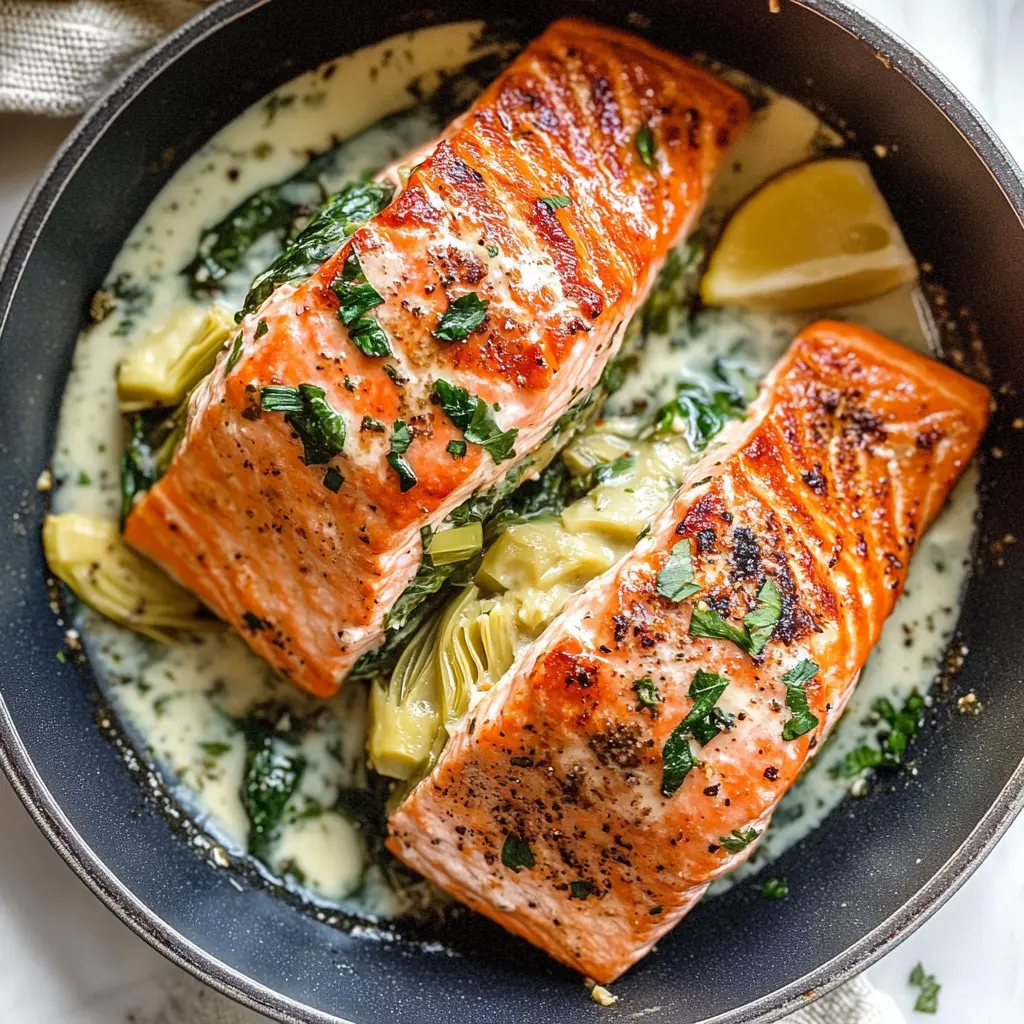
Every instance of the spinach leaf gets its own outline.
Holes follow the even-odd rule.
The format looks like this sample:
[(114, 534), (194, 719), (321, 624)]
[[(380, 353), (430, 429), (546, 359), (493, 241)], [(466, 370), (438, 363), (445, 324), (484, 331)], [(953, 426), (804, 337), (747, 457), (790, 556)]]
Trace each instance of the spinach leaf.
[(246, 742), (246, 765), (242, 785), (242, 800), (250, 821), (248, 848), (252, 855), (265, 862), (278, 833), (286, 806), (298, 788), (306, 768), (306, 761), (293, 743), (279, 733), (268, 720), (256, 716), (245, 719), (243, 726)]
[(394, 191), (392, 184), (361, 181), (347, 185), (339, 192), (329, 198), (319, 212), (308, 225), (285, 249), (266, 270), (256, 277), (246, 297), (242, 312), (249, 313), (257, 309), (280, 284), (299, 282), (308, 278), (343, 245), (345, 240), (355, 228), (375, 215), (390, 202)]
[(236, 206), (222, 219), (202, 234), (196, 256), (184, 269), (190, 291), (196, 297), (216, 291), (218, 283), (242, 266), (246, 255), (259, 239), (272, 232), (284, 236), (297, 217), (319, 205), (322, 200), (322, 192), (314, 177), (309, 177), (306, 167), (299, 174), (282, 183), (268, 186), (249, 196)]
[(153, 486), (166, 472), (177, 446), (184, 434), (187, 406), (186, 401), (172, 411), (165, 409), (145, 410), (131, 417), (128, 440), (120, 462), (121, 515), (122, 525), (132, 509), (138, 497)]
[(819, 669), (818, 665), (809, 659), (803, 659), (781, 677), (786, 686), (786, 705), (793, 714), (783, 727), (783, 741), (792, 741), (817, 727), (819, 720), (810, 710), (805, 686), (817, 673)]
[(495, 420), (492, 408), (488, 403), (459, 386), (440, 379), (435, 381), (435, 390), (439, 398), (442, 409), (455, 426), (462, 431), (466, 442), (480, 445), (489, 453), (496, 464), (515, 456), (514, 445), (518, 432), (518, 427), (503, 432)]
[(722, 381), (706, 383), (690, 380), (677, 385), (675, 398), (661, 407), (656, 418), (655, 432), (661, 434), (671, 433), (683, 436), (694, 451), (701, 451), (724, 427), (730, 418), (738, 418), (744, 414), (747, 402), (745, 396), (735, 387)]
[(332, 280), (331, 289), (340, 301), (339, 318), (349, 330), (349, 335), (354, 344), (367, 356), (380, 357), (391, 355), (392, 351), (386, 334), (378, 322), (366, 314), (385, 300), (367, 280), (361, 266), (358, 255), (355, 251), (350, 251), (343, 265), (342, 271)]
[(304, 382), (296, 388), (285, 386), (264, 386), (261, 391), (261, 408), (266, 411), (286, 413), (286, 420), (298, 435), (304, 447), (304, 460), (307, 465), (324, 465), (342, 451), (346, 438), (346, 426), (344, 418), (327, 403), (325, 391), (320, 387)]
[(450, 303), (433, 334), (438, 339), (451, 342), (462, 341), (468, 338), (469, 334), (482, 325), (487, 316), (489, 301), (480, 299), (474, 292), (469, 292)]
[(701, 587), (696, 583), (692, 562), (690, 538), (683, 538), (674, 545), (669, 557), (657, 575), (656, 586), (658, 593), (674, 602), (680, 602), (700, 591)]

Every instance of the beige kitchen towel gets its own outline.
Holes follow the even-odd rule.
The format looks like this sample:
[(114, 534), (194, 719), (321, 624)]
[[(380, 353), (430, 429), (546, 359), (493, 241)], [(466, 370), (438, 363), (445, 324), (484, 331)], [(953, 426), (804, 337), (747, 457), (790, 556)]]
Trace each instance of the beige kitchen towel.
[(0, 111), (19, 111), (51, 115), (65, 115), (81, 112), (109, 82), (155, 41), (203, 8), (210, 0), (0, 0)]

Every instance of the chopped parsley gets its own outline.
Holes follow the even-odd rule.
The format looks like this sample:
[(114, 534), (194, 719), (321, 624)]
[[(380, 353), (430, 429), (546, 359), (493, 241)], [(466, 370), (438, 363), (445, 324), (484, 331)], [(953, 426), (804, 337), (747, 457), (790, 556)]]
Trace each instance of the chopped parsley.
[(758, 592), (755, 607), (744, 616), (743, 627), (733, 626), (712, 608), (699, 604), (691, 610), (690, 634), (694, 636), (727, 640), (735, 643), (750, 655), (759, 655), (776, 628), (782, 612), (782, 595), (774, 581), (770, 579), (763, 584)]
[(500, 250), (498, 246), (490, 244), (486, 245), (486, 250), (489, 256), (493, 258), (499, 256)]
[(234, 340), (231, 351), (225, 365), (225, 374), (229, 373), (235, 366), (238, 362), (242, 354), (243, 348), (243, 332), (239, 331)]
[(539, 202), (543, 204), (553, 211), (570, 206), (572, 201), (570, 197), (566, 195), (553, 195), (540, 198)]
[(808, 659), (803, 659), (781, 677), (786, 686), (786, 705), (792, 713), (791, 718), (784, 724), (782, 736), (785, 741), (791, 741), (813, 730), (819, 723), (819, 719), (810, 711), (805, 686), (819, 672), (819, 665)]
[(56, 654), (56, 659), (60, 664), (64, 664), (68, 661), (64, 651), (58, 651)]
[(535, 865), (535, 859), (527, 838), (511, 833), (506, 836), (502, 849), (501, 858), (503, 864), (517, 874), (521, 868), (532, 869)]
[(749, 633), (749, 641), (748, 652), (755, 655), (760, 653), (769, 640), (777, 625), (782, 613), (782, 595), (774, 579), (767, 579), (758, 592), (756, 607), (745, 615), (743, 622)]
[(695, 581), (691, 551), (691, 543), (689, 538), (683, 538), (675, 544), (667, 560), (657, 575), (656, 586), (658, 593), (675, 602), (679, 602), (697, 593), (701, 588)]
[(211, 757), (219, 757), (233, 749), (229, 743), (221, 742), (204, 742), (200, 744), (203, 751)]
[(909, 983), (920, 990), (914, 1006), (915, 1012), (935, 1014), (938, 1008), (938, 996), (942, 986), (937, 983), (935, 976), (930, 974), (926, 974), (923, 965), (919, 962), (912, 971), (909, 978)]
[(785, 879), (780, 877), (770, 877), (760, 886), (759, 891), (761, 898), (770, 901), (778, 901), (786, 898), (789, 894), (789, 888)]
[(638, 703), (647, 708), (656, 709), (661, 701), (661, 697), (651, 676), (645, 676), (638, 679), (632, 684), (632, 688), (637, 696)]
[(730, 853), (737, 853), (743, 850), (758, 838), (759, 832), (755, 829), (751, 827), (746, 829), (739, 830), (733, 829), (728, 836), (723, 836), (719, 838), (719, 844)]
[(269, 327), (266, 320), (261, 319), (258, 323), (254, 333), (255, 338), (260, 338), (267, 334)]
[(304, 460), (307, 465), (324, 465), (342, 451), (346, 437), (345, 419), (328, 404), (323, 388), (305, 382), (296, 388), (284, 386), (264, 386), (261, 391), (261, 408), (269, 412), (282, 412), (286, 414), (286, 420), (298, 435), (304, 447)]
[(340, 301), (338, 317), (348, 329), (351, 340), (366, 356), (381, 357), (391, 355), (392, 351), (386, 334), (377, 321), (367, 315), (370, 310), (384, 302), (383, 298), (367, 280), (361, 266), (358, 255), (353, 248), (345, 260), (341, 273), (335, 277), (331, 284), (331, 289)]
[(397, 473), (401, 490), (403, 494), (418, 484), (418, 479), (410, 464), (405, 457), (412, 440), (412, 432), (404, 420), (394, 420), (390, 450), (387, 456), (388, 463)]
[(392, 364), (384, 364), (383, 369), (385, 373), (397, 387), (403, 387), (407, 382), (407, 378), (403, 377), (398, 368)]
[(749, 642), (749, 636), (745, 630), (731, 625), (716, 611), (710, 607), (702, 608), (698, 603), (692, 610), (689, 634), (699, 637), (728, 640), (747, 650)]
[(652, 171), (656, 171), (655, 156), (657, 149), (657, 141), (649, 123), (645, 122), (638, 130), (635, 136), (635, 142), (636, 148), (645, 166)]
[(898, 711), (888, 698), (879, 698), (872, 704), (872, 710), (888, 725), (888, 730), (880, 734), (877, 747), (863, 745), (850, 752), (838, 763), (831, 767), (830, 774), (834, 777), (852, 778), (861, 774), (864, 770), (879, 767), (893, 768), (902, 763), (909, 742), (916, 736), (924, 722), (925, 700), (915, 690), (908, 697), (902, 708)]
[(386, 425), (381, 421), (369, 415), (364, 415), (361, 422), (360, 431), (367, 432), (385, 433), (387, 429)]
[(468, 450), (466, 442), (453, 439), (449, 441), (446, 447), (446, 452), (451, 455), (454, 459), (459, 459), (464, 458)]
[(451, 342), (463, 341), (486, 320), (489, 300), (481, 300), (474, 292), (469, 292), (454, 301), (450, 301), (447, 309), (441, 318), (436, 329), (432, 333), (438, 339)]
[(662, 752), (663, 766), (661, 789), (662, 795), (669, 797), (679, 789), (689, 772), (697, 763), (690, 748), (689, 737), (693, 736), (703, 745), (731, 724), (731, 716), (727, 716), (714, 706), (729, 684), (729, 680), (717, 674), (698, 669), (690, 685), (689, 694), (694, 703), (686, 717), (676, 726), (664, 744)]
[(518, 432), (518, 427), (502, 431), (495, 420), (492, 408), (487, 402), (463, 388), (440, 379), (435, 382), (435, 390), (439, 398), (442, 409), (455, 426), (462, 431), (465, 441), (482, 446), (497, 464), (515, 456), (514, 445)]
[(329, 467), (326, 472), (323, 481), (324, 486), (329, 490), (335, 493), (339, 491), (344, 482), (344, 477), (335, 467)]
[(569, 883), (570, 899), (575, 899), (585, 901), (588, 897), (597, 893), (597, 889), (593, 882), (586, 880), (579, 880)]

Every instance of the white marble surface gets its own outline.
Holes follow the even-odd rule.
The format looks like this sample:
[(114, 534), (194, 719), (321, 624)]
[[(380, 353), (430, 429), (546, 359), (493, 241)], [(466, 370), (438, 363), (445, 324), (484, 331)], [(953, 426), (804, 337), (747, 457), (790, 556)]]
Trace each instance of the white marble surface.
[[(217, 998), (184, 982), (181, 973), (121, 925), (73, 876), (34, 827), (4, 780), (0, 784), (0, 1022), (30, 1024), (194, 1024), (202, 1013), (196, 1001), (215, 1002)], [(878, 987), (892, 995), (910, 1019), (949, 1024), (990, 1020), (1012, 1022), (1024, 1020), (1024, 819), (1012, 828), (989, 859), (946, 906), (868, 973)], [(1024, 0), (861, 0), (861, 7), (903, 36), (935, 63), (991, 121), (1021, 161), (1024, 154)], [(73, 122), (0, 115), (0, 239), (5, 237), (27, 190)], [(933, 1019), (912, 1013), (913, 994), (906, 982), (911, 968), (919, 961), (942, 982), (939, 1013)]]

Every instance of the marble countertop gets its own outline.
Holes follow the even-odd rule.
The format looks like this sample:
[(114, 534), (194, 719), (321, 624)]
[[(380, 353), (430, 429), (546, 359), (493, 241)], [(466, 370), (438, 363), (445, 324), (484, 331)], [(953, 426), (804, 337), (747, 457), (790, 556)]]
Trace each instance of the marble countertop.
[[(0, 1020), (31, 1024), (193, 1024), (200, 1002), (215, 1002), (222, 998), (198, 986), (118, 922), (67, 869), (31, 822), (4, 779), (0, 782)], [(1024, 999), (1024, 817), (1013, 826), (990, 857), (955, 897), (904, 943), (869, 970), (869, 976), (912, 1019), (948, 1024), (988, 1019), (1022, 1020)], [(1019, 159), (1024, 163), (1024, 114), (1020, 109), (1024, 83), (1024, 0), (860, 0), (861, 8), (896, 31), (935, 63), (992, 124)], [(26, 193), (74, 121), (0, 114), (0, 240), (6, 236)], [(918, 961), (942, 983), (938, 1015), (929, 1018), (911, 1012), (914, 996), (906, 980)]]

